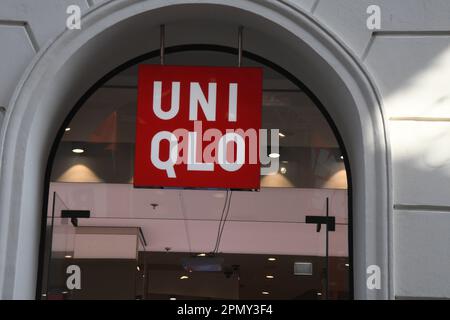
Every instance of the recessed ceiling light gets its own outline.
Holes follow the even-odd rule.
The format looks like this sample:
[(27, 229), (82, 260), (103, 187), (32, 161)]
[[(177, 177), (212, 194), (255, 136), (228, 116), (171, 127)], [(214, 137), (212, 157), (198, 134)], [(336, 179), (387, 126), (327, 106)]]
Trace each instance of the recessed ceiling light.
[(322, 293), (318, 292), (317, 291), (317, 296), (322, 296)]
[(344, 160), (344, 156), (342, 154), (340, 157), (341, 160)]
[(140, 267), (138, 266), (136, 267), (137, 271), (140, 271)]
[(62, 291), (64, 292), (60, 292), (63, 294), (68, 294), (68, 291)]
[(265, 291), (262, 291), (262, 294), (265, 295), (269, 295), (269, 292)]
[(78, 154), (84, 153), (84, 149), (79, 148), (75, 148), (71, 150), (73, 151), (71, 152)]
[(280, 154), (278, 153), (270, 153), (269, 156), (271, 158), (275, 158), (273, 159), (278, 158), (280, 157)]
[(170, 297), (170, 300), (178, 300), (174, 297)]
[(184, 280), (189, 279), (189, 277), (185, 275), (184, 275), (180, 277), (180, 280)]
[(280, 138), (281, 137), (285, 137), (285, 134), (284, 134), (280, 132), (279, 133)]
[(266, 275), (266, 278), (269, 279), (274, 279), (274, 276), (272, 275)]
[(286, 174), (287, 170), (285, 167), (281, 167), (280, 169), (280, 173), (282, 174)]
[(201, 257), (205, 257), (206, 255), (206, 253), (200, 253), (196, 256)]
[(68, 259), (72, 258), (72, 255), (65, 255), (65, 258), (69, 258)]
[(346, 263), (345, 266), (348, 267), (349, 267), (349, 263)]
[(268, 261), (276, 261), (276, 258), (272, 257), (270, 257), (269, 256)]
[(72, 129), (68, 127), (64, 129), (66, 130), (65, 131), (67, 132), (71, 130)]

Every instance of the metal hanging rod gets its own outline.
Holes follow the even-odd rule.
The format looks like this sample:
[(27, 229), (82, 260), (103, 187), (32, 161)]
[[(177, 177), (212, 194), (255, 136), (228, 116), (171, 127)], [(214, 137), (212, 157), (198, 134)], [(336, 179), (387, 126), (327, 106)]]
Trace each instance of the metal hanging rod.
[(160, 26), (160, 64), (163, 65), (165, 64), (164, 57), (165, 59), (165, 26), (164, 24)]

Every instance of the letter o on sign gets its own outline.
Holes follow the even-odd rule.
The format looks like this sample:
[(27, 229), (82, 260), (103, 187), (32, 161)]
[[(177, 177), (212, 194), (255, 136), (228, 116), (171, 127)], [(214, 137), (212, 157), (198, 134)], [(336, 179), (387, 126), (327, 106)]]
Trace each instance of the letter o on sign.
[[(225, 170), (229, 172), (237, 171), (241, 168), (245, 161), (245, 141), (243, 137), (236, 133), (227, 133), (220, 138), (218, 145), (218, 161), (220, 166)], [(227, 157), (227, 149), (229, 143), (235, 143), (237, 148), (236, 157), (236, 162), (228, 162)]]

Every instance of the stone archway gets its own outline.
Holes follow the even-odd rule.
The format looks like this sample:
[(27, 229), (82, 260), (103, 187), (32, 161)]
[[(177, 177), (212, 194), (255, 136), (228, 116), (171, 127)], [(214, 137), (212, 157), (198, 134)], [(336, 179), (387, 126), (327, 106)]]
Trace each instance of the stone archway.
[[(159, 24), (165, 23), (168, 45), (198, 43), (234, 46), (236, 27), (241, 24), (245, 26), (245, 49), (261, 55), (288, 70), (307, 85), (322, 102), (338, 127), (347, 148), (352, 175), (353, 235), (355, 299), (384, 299), (392, 297), (389, 286), (392, 282), (390, 220), (391, 214), (389, 158), (382, 108), (374, 86), (365, 70), (344, 46), (307, 14), (282, 2), (267, 2), (252, 0), (229, 0), (225, 6), (219, 0), (175, 1), (151, 0), (117, 0), (108, 2), (89, 12), (82, 18), (82, 30), (66, 30), (51, 44), (42, 50), (29, 67), (17, 87), (7, 112), (1, 134), (2, 153), (0, 191), (0, 260), (5, 261), (0, 267), (0, 290), (2, 298), (34, 298), (35, 291), (44, 180), (44, 174), (52, 142), (63, 120), (77, 100), (100, 78), (118, 65), (141, 54), (159, 48)], [(381, 289), (369, 290), (366, 286), (366, 268), (372, 264), (381, 267)]]

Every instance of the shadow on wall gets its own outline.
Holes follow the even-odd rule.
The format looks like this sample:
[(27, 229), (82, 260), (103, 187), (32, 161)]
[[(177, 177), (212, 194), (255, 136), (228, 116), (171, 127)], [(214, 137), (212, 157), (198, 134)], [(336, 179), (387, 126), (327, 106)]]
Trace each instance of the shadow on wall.
[(370, 71), (373, 75), (382, 94), (388, 117), (420, 116), (427, 117), (443, 117), (450, 118), (450, 90), (448, 85), (450, 81), (450, 32), (448, 36), (396, 37), (379, 36), (375, 41), (366, 62)]
[(397, 121), (391, 124), (391, 136), (393, 163), (393, 171), (395, 182), (395, 204), (450, 206), (449, 198), (450, 190), (450, 122), (401, 121)]
[[(449, 276), (448, 267), (450, 260), (448, 253), (448, 219), (450, 182), (450, 56), (449, 36), (402, 39), (394, 39), (398, 44), (393, 42), (392, 55), (375, 63), (384, 73), (389, 68), (391, 77), (384, 76), (385, 81), (382, 85), (385, 90), (384, 103), (390, 119), (389, 131), (392, 155), (395, 214), (394, 226), (395, 243), (396, 294), (405, 297), (449, 297), (448, 285), (441, 280)], [(408, 47), (409, 51), (406, 55), (399, 56), (406, 51), (396, 50), (395, 45)]]

